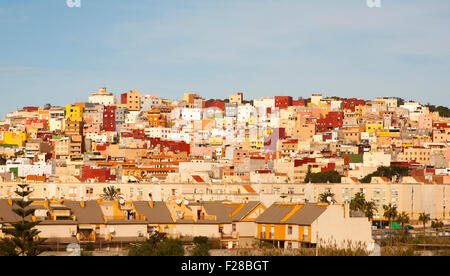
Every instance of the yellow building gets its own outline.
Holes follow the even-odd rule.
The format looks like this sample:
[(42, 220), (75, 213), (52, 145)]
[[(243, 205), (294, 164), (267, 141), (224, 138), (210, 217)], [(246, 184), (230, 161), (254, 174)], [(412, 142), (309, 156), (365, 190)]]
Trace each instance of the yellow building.
[(75, 121), (79, 122), (83, 121), (83, 107), (79, 106), (66, 105), (66, 119), (70, 120), (71, 121)]
[(7, 131), (9, 132), (4, 132), (0, 133), (0, 144), (15, 145), (19, 146), (17, 147), (21, 147), (23, 146), (23, 142), (27, 141), (28, 137), (27, 133), (25, 132), (20, 132), (16, 133)]
[(376, 131), (383, 130), (384, 126), (383, 125), (383, 120), (381, 119), (367, 119), (366, 126), (366, 132), (371, 133), (378, 132)]
[(414, 161), (421, 164), (425, 165), (429, 164), (431, 152), (431, 148), (417, 147), (409, 147), (404, 149), (404, 160), (409, 162), (410, 161)]
[(394, 130), (386, 129), (388, 130), (383, 130), (377, 131), (376, 136), (380, 137), (384, 137), (399, 138), (400, 136), (400, 131), (398, 130)]

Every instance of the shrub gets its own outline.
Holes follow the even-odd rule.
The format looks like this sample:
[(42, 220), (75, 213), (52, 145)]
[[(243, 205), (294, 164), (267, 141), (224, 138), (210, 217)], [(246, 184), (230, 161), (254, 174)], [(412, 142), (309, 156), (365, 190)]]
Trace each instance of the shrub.
[(95, 251), (96, 248), (94, 243), (92, 242), (90, 242), (86, 244), (84, 250), (87, 251)]
[(184, 249), (182, 241), (178, 239), (166, 239), (157, 246), (155, 253), (156, 256), (184, 256)]
[(197, 244), (192, 252), (191, 256), (210, 256), (209, 250), (211, 249), (205, 244)]
[(193, 241), (195, 245), (206, 245), (208, 242), (208, 237), (200, 236), (198, 237), (194, 237)]

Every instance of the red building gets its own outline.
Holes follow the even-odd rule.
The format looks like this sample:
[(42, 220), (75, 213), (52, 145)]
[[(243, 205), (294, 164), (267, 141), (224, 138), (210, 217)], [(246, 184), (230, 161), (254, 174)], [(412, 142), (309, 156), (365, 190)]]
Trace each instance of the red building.
[(450, 128), (450, 123), (442, 122), (437, 122), (433, 123), (433, 128), (437, 129), (441, 129)]
[(321, 168), (321, 172), (327, 172), (334, 171), (336, 168), (336, 164), (334, 163), (329, 163), (328, 162), (327, 167), (323, 168)]
[(141, 129), (133, 129), (132, 132), (128, 133), (125, 133), (121, 134), (121, 137), (126, 138), (131, 138), (135, 139), (146, 140), (147, 137), (145, 135), (145, 130)]
[(344, 115), (342, 111), (333, 111), (328, 113), (325, 117), (325, 118), (318, 119), (316, 123), (316, 127), (317, 131), (321, 132), (328, 131), (333, 129), (342, 127), (343, 125), (343, 119)]
[(91, 179), (95, 180), (100, 183), (102, 183), (110, 181), (114, 181), (116, 180), (116, 176), (111, 174), (111, 170), (108, 168), (100, 168), (96, 169), (92, 168), (89, 166), (84, 166), (83, 169), (82, 177), (82, 181), (87, 181), (85, 180)]
[(302, 165), (310, 163), (315, 163), (316, 161), (316, 159), (314, 158), (305, 158), (301, 159), (298, 159), (294, 160), (294, 167), (304, 166)]
[(125, 93), (121, 94), (121, 104), (127, 104), (127, 101), (128, 93)]
[(168, 141), (164, 140), (164, 141), (159, 138), (149, 138), (150, 142), (150, 148), (154, 148), (158, 146), (160, 147), (160, 151), (163, 152), (163, 149), (166, 148), (170, 151), (176, 153), (183, 152), (187, 152), (187, 154), (190, 154), (190, 144), (188, 144), (183, 141)]
[(292, 103), (293, 106), (306, 106), (307, 102), (306, 104), (306, 99), (300, 99), (300, 98), (297, 100), (293, 100)]
[(292, 97), (288, 96), (275, 96), (275, 107), (282, 108), (289, 108), (287, 107), (292, 106), (293, 102)]
[(363, 100), (358, 99), (354, 98), (349, 98), (351, 99), (342, 99), (342, 109), (344, 110), (348, 110), (348, 109), (352, 111), (353, 112), (355, 111), (355, 107), (357, 106), (361, 106), (365, 105), (365, 101)]
[(215, 107), (221, 109), (223, 111), (225, 111), (225, 102), (223, 101), (217, 100), (213, 100), (215, 101), (206, 101), (205, 104), (205, 108), (210, 108)]
[(24, 107), (23, 110), (23, 111), (30, 112), (35, 112), (39, 110), (39, 107), (27, 106), (28, 107)]
[(103, 114), (103, 127), (104, 131), (115, 131), (116, 126), (115, 122), (116, 114), (116, 107), (114, 106), (105, 106)]

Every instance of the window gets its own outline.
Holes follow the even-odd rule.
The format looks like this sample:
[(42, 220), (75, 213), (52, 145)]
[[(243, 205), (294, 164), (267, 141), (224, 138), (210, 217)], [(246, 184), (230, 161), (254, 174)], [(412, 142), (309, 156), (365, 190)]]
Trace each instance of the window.
[(292, 235), (292, 226), (288, 226), (288, 235)]

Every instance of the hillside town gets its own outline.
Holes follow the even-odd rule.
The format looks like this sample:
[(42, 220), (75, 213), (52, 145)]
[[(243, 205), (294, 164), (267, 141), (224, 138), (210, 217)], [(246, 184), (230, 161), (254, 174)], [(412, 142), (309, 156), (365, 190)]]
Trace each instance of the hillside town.
[[(205, 99), (194, 93), (185, 93), (182, 99), (172, 100), (134, 90), (116, 96), (103, 86), (84, 102), (72, 103), (62, 107), (48, 104), (42, 107), (30, 106), (8, 113), (0, 123), (0, 224), (5, 225), (18, 219), (12, 212), (17, 184), (28, 183), (35, 212), (33, 219), (43, 221), (39, 226), (42, 237), (71, 240), (128, 240), (143, 239), (156, 231), (167, 233), (174, 237), (202, 235), (220, 239), (224, 248), (251, 248), (255, 239), (270, 241), (282, 248), (296, 248), (309, 244), (316, 244), (321, 239), (342, 242), (349, 240), (373, 244), (372, 230), (386, 226), (384, 206), (391, 205), (408, 215), (413, 224), (424, 212), (434, 219), (447, 222), (450, 215), (450, 118), (435, 107), (397, 98), (376, 98), (372, 100), (334, 97), (314, 93), (308, 98), (286, 96), (264, 97), (248, 100), (243, 93), (231, 94), (228, 99)], [(370, 219), (349, 209), (350, 203), (360, 194), (375, 204)], [(104, 196), (110, 189), (120, 192), (120, 201)]]

